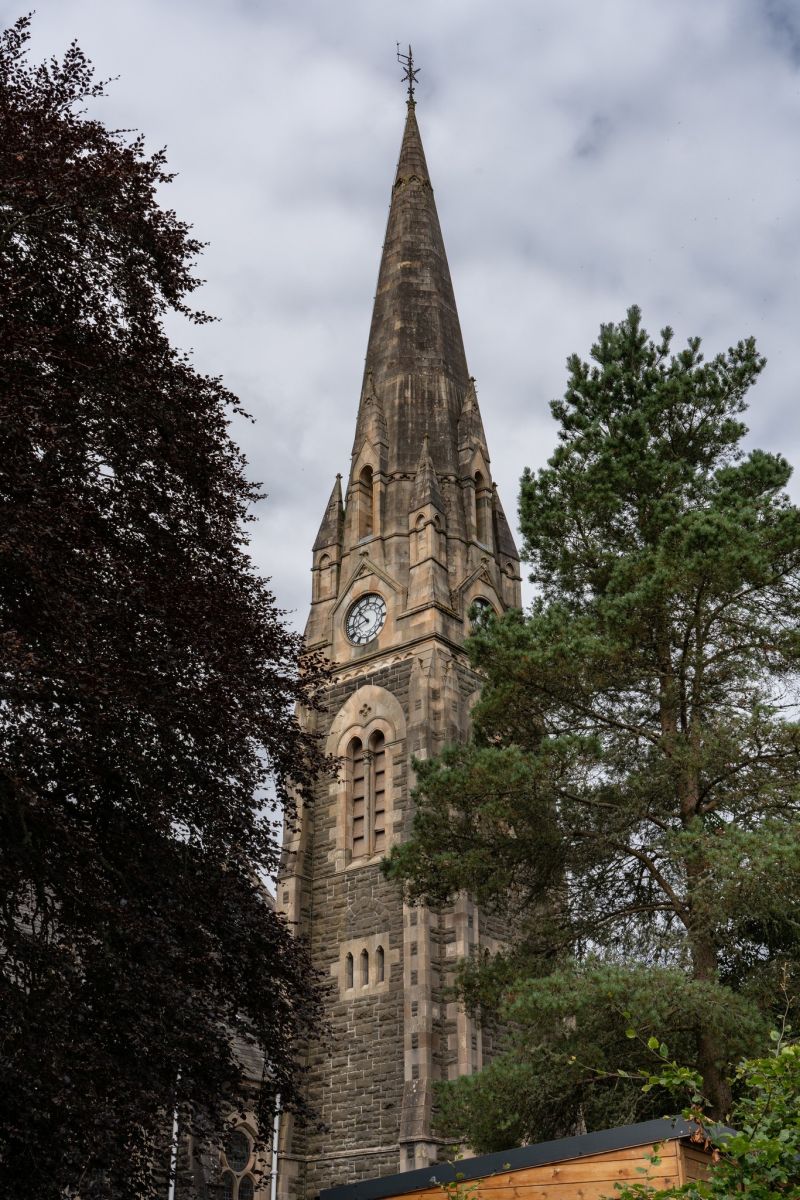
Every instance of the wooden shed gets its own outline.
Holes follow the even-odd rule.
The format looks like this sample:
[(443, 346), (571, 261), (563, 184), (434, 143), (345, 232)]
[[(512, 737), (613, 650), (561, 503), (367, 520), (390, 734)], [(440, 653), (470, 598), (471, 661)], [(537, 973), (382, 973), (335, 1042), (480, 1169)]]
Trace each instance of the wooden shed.
[(319, 1200), (439, 1200), (447, 1183), (462, 1182), (469, 1200), (598, 1200), (615, 1196), (615, 1184), (645, 1182), (655, 1187), (664, 1188), (707, 1177), (712, 1152), (696, 1139), (696, 1126), (682, 1119), (650, 1121), (461, 1160), (322, 1190)]

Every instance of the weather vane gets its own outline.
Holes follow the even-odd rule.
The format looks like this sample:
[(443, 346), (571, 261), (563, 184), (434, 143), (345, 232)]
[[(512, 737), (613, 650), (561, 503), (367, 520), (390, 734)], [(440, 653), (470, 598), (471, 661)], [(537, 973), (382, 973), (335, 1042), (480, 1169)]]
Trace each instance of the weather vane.
[(420, 68), (414, 68), (412, 49), (410, 45), (408, 47), (408, 54), (401, 53), (400, 48), (400, 43), (397, 41), (397, 60), (402, 65), (404, 70), (403, 81), (408, 81), (408, 99), (410, 103), (414, 103), (414, 88)]

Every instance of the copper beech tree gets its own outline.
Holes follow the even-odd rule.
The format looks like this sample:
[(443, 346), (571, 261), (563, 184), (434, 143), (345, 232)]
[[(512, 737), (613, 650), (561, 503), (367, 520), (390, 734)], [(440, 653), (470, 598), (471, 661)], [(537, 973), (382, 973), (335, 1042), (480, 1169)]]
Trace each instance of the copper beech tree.
[[(320, 767), (319, 750), (293, 717), (294, 705), (313, 705), (322, 664), (307, 660), (247, 556), (244, 522), (257, 493), (227, 427), (238, 402), (217, 379), (202, 376), (166, 337), (162, 320), (170, 310), (198, 323), (208, 319), (188, 306), (200, 244), (155, 195), (170, 180), (163, 154), (147, 155), (142, 139), (109, 130), (90, 114), (103, 91), (79, 47), (37, 68), (26, 59), (29, 24), (23, 18), (0, 39), (0, 1045), (0, 1194), (26, 1197), (152, 1196), (174, 1110), (199, 1136), (211, 1135), (245, 1102), (268, 1123), (276, 1091), (285, 1107), (300, 1105), (292, 1058), (299, 1039), (318, 1028), (320, 1005), (305, 950), (266, 902), (262, 880), (276, 865), (277, 805), (290, 806)], [(234, 1039), (252, 1043), (267, 1062), (260, 1097), (246, 1097)]]

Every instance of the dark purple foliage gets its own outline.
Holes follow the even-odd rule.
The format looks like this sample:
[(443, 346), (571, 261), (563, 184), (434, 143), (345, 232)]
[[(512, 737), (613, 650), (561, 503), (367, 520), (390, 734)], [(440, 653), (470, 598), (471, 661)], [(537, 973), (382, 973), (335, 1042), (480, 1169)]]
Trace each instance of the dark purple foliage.
[(318, 1027), (321, 1006), (306, 951), (270, 907), (260, 881), (277, 863), (276, 805), (264, 805), (265, 785), (288, 807), (321, 767), (318, 747), (292, 716), (295, 704), (313, 706), (323, 664), (306, 659), (247, 556), (242, 524), (257, 494), (227, 427), (237, 399), (170, 345), (161, 323), (168, 309), (205, 321), (187, 305), (199, 244), (175, 214), (158, 206), (155, 191), (170, 179), (162, 153), (147, 157), (142, 140), (111, 131), (86, 114), (86, 102), (103, 94), (80, 48), (34, 69), (26, 62), (27, 17), (0, 38), (0, 895), (0, 1195), (63, 1199), (66, 1190), (131, 1197), (152, 1195), (173, 1107), (202, 1135), (246, 1102), (233, 1038), (258, 1046), (270, 1066), (258, 1105), (267, 1122), (276, 1090), (288, 1107), (299, 1104), (294, 1059), (299, 1041)]

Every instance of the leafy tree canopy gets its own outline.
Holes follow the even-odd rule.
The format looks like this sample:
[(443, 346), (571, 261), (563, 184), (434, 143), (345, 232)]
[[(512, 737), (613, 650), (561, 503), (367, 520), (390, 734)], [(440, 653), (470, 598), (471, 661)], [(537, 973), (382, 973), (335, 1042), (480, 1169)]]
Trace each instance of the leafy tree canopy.
[[(307, 954), (271, 907), (261, 881), (277, 864), (277, 808), (308, 786), (320, 764), (318, 749), (292, 716), (295, 705), (313, 705), (321, 664), (300, 661), (301, 648), (247, 556), (244, 520), (258, 493), (227, 430), (236, 400), (217, 379), (202, 376), (166, 338), (162, 321), (170, 310), (198, 323), (208, 319), (189, 305), (200, 242), (155, 196), (170, 179), (163, 154), (146, 155), (143, 140), (109, 130), (86, 111), (103, 92), (79, 47), (38, 67), (26, 61), (27, 18), (0, 37), (0, 866), (0, 1006), (3, 1036), (0, 1066), (0, 1193), (11, 1196), (153, 1195), (158, 1154), (174, 1110), (200, 1137), (219, 1130), (231, 1110), (256, 1107), (268, 1126), (276, 1090), (286, 1107), (300, 1107), (293, 1059), (298, 1040), (318, 1027), (320, 1007)], [(243, 1043), (264, 1056), (268, 1068), (259, 1098), (245, 1093), (237, 1047)]]
[(488, 964), (476, 959), (463, 965), (460, 983), (468, 1004), (487, 1015), (501, 1007), (512, 1020), (512, 1049), (480, 1076), (445, 1088), (444, 1111), (476, 1150), (549, 1136), (587, 1119), (593, 1127), (663, 1113), (664, 1104), (612, 1073), (628, 1064), (623, 1031), (629, 1021), (682, 1048), (699, 1071), (717, 1116), (729, 1111), (731, 1066), (764, 1035), (782, 965), (796, 966), (800, 909), (800, 735), (795, 708), (800, 639), (800, 514), (784, 493), (791, 469), (781, 454), (742, 450), (744, 397), (765, 365), (751, 338), (706, 362), (697, 338), (675, 354), (669, 328), (652, 341), (634, 307), (620, 324), (603, 326), (589, 362), (570, 357), (565, 396), (551, 406), (559, 425), (558, 446), (545, 469), (523, 476), (519, 516), (538, 597), (530, 613), (481, 618), (468, 652), (486, 678), (472, 742), (418, 766), (419, 788), (413, 838), (392, 853), (387, 870), (417, 900), (439, 905), (464, 888), (514, 930), (507, 951)]
[(715, 1147), (708, 1179), (660, 1190), (643, 1183), (616, 1189), (613, 1200), (729, 1200), (743, 1194), (751, 1200), (782, 1200), (800, 1195), (800, 1045), (789, 1037), (790, 1029), (771, 1030), (773, 1045), (769, 1054), (743, 1060), (736, 1069), (735, 1078), (738, 1093), (730, 1117), (733, 1129), (715, 1130), (702, 1094), (702, 1080), (698, 1074), (670, 1059), (666, 1045), (659, 1047), (660, 1067), (646, 1074), (645, 1090), (665, 1087), (688, 1100), (683, 1114), (696, 1122), (700, 1139)]

